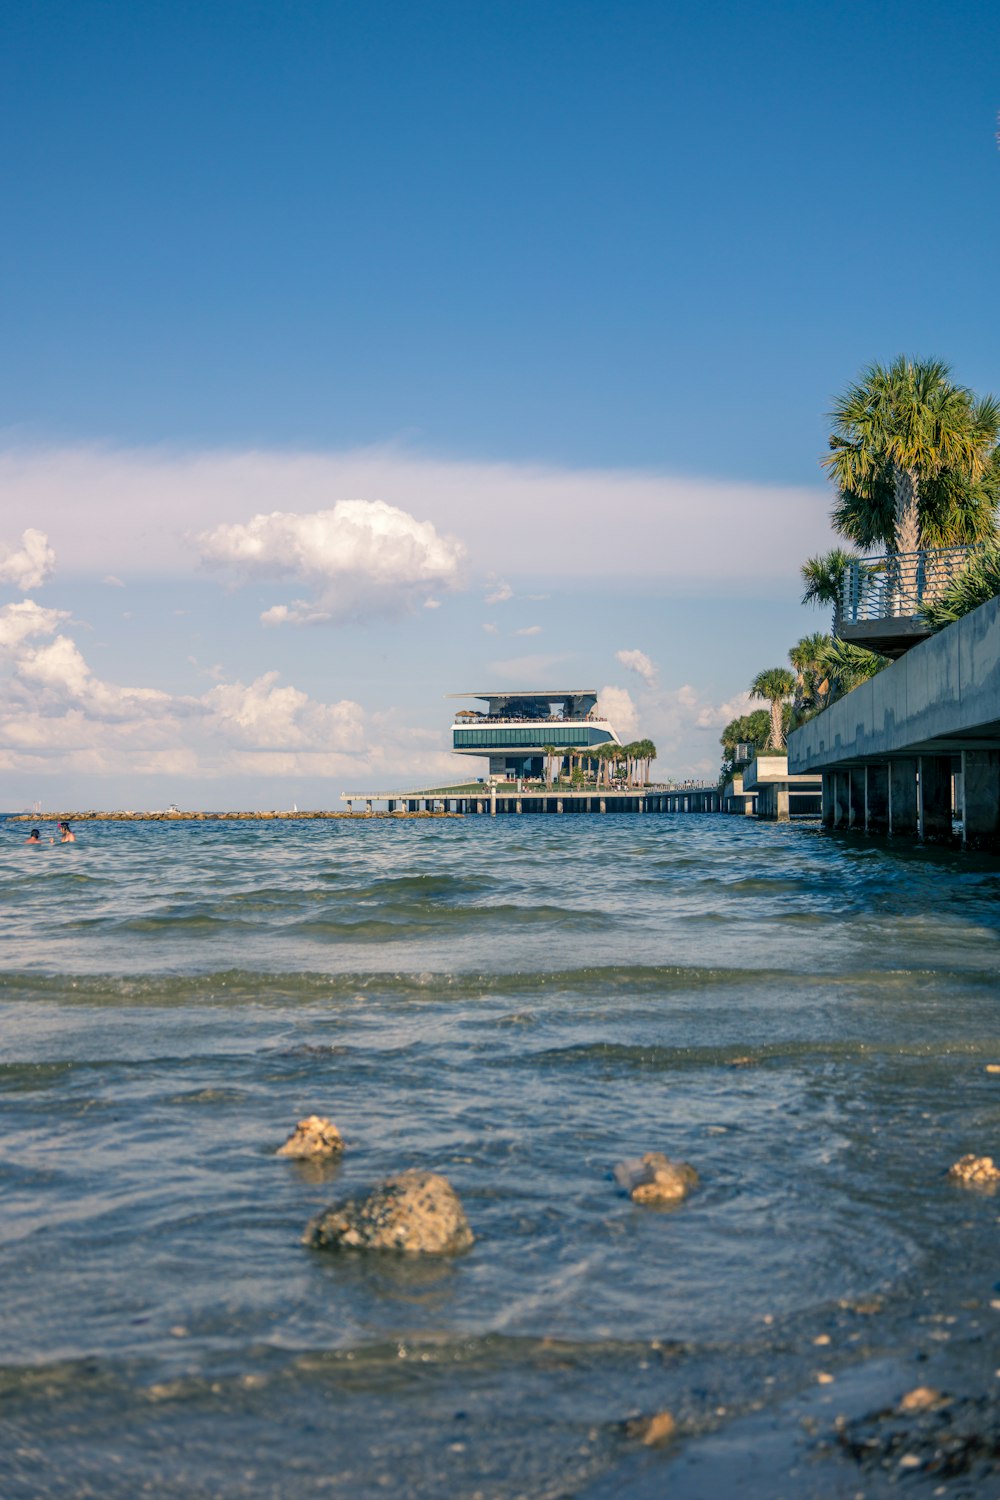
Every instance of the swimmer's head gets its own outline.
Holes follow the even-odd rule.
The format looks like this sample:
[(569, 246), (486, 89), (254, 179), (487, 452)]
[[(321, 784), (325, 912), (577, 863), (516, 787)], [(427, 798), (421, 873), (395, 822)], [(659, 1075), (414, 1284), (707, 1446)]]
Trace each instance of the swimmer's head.
[(40, 838), (40, 831), (37, 829), (32, 829), (30, 835), (31, 838)]

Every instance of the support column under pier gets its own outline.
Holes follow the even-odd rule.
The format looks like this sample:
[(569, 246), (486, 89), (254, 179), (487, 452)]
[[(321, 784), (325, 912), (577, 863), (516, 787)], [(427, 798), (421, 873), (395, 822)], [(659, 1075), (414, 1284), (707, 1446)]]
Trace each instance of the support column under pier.
[(889, 831), (891, 835), (915, 836), (918, 831), (917, 788), (917, 762), (915, 758), (907, 757), (889, 761)]
[(1000, 752), (991, 750), (962, 751), (962, 773), (964, 806), (963, 843), (966, 848), (1000, 853)]
[(821, 820), (823, 827), (832, 828), (834, 823), (835, 773), (825, 771), (822, 775), (822, 788), (821, 797), (822, 803)]
[(865, 769), (861, 768), (853, 768), (847, 773), (848, 789), (848, 823), (850, 828), (863, 828), (865, 824)]
[(919, 756), (918, 798), (918, 827), (921, 840), (938, 842), (950, 840), (952, 836), (952, 781), (950, 756)]
[(845, 828), (849, 826), (850, 814), (850, 772), (837, 771), (832, 773), (833, 785), (833, 828)]
[(884, 764), (870, 764), (865, 767), (865, 830), (871, 833), (884, 833), (889, 829), (889, 778), (888, 767)]

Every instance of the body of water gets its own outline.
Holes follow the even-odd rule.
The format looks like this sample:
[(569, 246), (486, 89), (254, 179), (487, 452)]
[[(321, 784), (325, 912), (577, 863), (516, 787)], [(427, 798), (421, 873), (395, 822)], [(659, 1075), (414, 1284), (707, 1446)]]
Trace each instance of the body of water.
[[(950, 1475), (860, 1463), (837, 1438), (837, 1416), (853, 1422), (920, 1384), (937, 1385), (993, 1420), (1000, 1369), (999, 1198), (953, 1185), (946, 1168), (965, 1152), (1000, 1154), (999, 1058), (1000, 868), (994, 863), (735, 818), (650, 815), (443, 821), (79, 826), (76, 846), (24, 848), (24, 825), (0, 826), (0, 1108), (4, 1112), (0, 1233), (0, 1495), (22, 1497), (452, 1496), (456, 1500), (628, 1495), (874, 1496), (903, 1476), (912, 1493), (981, 1493), (982, 1453)], [(477, 1243), (449, 1262), (313, 1252), (300, 1243), (310, 1215), (406, 1166), (442, 1171), (461, 1194)], [(674, 1213), (635, 1208), (613, 1180), (615, 1162), (657, 1149), (695, 1165), (701, 1185)], [(300, 1115), (328, 1113), (348, 1142), (336, 1168), (295, 1164), (273, 1154)], [(680, 1430), (667, 1449), (644, 1450), (625, 1424), (666, 1407)]]

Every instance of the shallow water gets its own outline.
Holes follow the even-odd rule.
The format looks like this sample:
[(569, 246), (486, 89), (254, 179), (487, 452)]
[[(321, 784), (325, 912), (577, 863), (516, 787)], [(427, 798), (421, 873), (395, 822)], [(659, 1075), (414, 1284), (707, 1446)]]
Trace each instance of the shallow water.
[[(481, 1497), (699, 1493), (698, 1459), (757, 1419), (782, 1436), (790, 1495), (853, 1496), (860, 1487), (846, 1460), (812, 1451), (803, 1422), (830, 1423), (843, 1402), (889, 1402), (936, 1371), (951, 1387), (991, 1393), (1000, 1361), (996, 1242), (1000, 1199), (951, 1186), (943, 1173), (965, 1151), (1000, 1153), (1000, 1042), (997, 1037), (1000, 865), (717, 815), (391, 822), (80, 826), (77, 846), (24, 849), (22, 825), (0, 826), (0, 1101), (4, 1124), (0, 1356), (0, 1492), (5, 1496), (299, 1496), (352, 1494)], [(299, 1240), (311, 1213), (405, 1165), (441, 1169), (461, 1193), (478, 1243), (454, 1263), (413, 1263), (308, 1252)], [(674, 1213), (634, 1209), (611, 1177), (615, 1162), (654, 1148), (695, 1163), (702, 1186)], [(298, 1116), (328, 1112), (349, 1141), (342, 1166), (324, 1173), (273, 1156)], [(666, 1406), (682, 1425), (674, 1447), (647, 1455), (621, 1430), (624, 1419)]]

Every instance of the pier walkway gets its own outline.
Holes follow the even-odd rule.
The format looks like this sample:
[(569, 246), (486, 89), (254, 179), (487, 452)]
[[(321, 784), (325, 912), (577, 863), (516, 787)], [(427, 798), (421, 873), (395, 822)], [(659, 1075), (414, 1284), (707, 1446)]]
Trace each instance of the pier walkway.
[(367, 812), (373, 811), (376, 803), (385, 802), (390, 812), (449, 811), (470, 815), (544, 814), (695, 813), (722, 812), (722, 799), (718, 785), (699, 785), (682, 787), (650, 786), (625, 789), (541, 789), (529, 786), (520, 789), (509, 783), (495, 782), (413, 791), (387, 791), (363, 793), (342, 792), (341, 797), (351, 811), (355, 803), (363, 803)]

